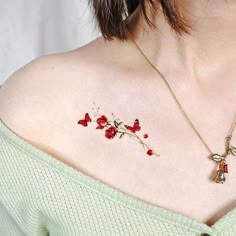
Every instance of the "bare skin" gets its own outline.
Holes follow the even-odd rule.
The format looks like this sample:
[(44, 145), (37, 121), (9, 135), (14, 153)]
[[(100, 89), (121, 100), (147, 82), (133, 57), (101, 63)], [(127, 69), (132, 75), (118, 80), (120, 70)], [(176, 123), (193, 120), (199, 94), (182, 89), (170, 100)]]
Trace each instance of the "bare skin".
[[(140, 199), (179, 213), (207, 224), (211, 225), (236, 206), (236, 173), (233, 169), (235, 157), (228, 158), (229, 173), (225, 184), (217, 184), (211, 181), (212, 174), (216, 168), (216, 164), (208, 158), (209, 153), (182, 115), (168, 89), (159, 76), (145, 61), (132, 43), (119, 41), (105, 42), (101, 37), (74, 51), (42, 57), (20, 69), (5, 82), (0, 90), (0, 117), (12, 130), (37, 147), (69, 165), (126, 193)], [(236, 91), (236, 73), (235, 69), (236, 33), (232, 30), (236, 22), (236, 5), (229, 0), (228, 9), (220, 0), (213, 6), (211, 0), (207, 11), (203, 12), (204, 1), (188, 1), (189, 6), (183, 1), (184, 6), (197, 18), (202, 17), (193, 36), (186, 36), (184, 43), (170, 33), (168, 24), (159, 16), (157, 24), (162, 33), (148, 31), (142, 35), (142, 26), (137, 27), (135, 31), (139, 38), (139, 45), (165, 76), (193, 123), (212, 150), (220, 154), (224, 152), (224, 142), (230, 128), (235, 111)], [(135, 118), (139, 118), (142, 130), (150, 135), (147, 141), (161, 156), (159, 158), (146, 156), (142, 146), (128, 137), (121, 139), (116, 138), (112, 140), (105, 139), (103, 131), (95, 129), (95, 123), (85, 128), (76, 123), (86, 112), (92, 113), (93, 100), (100, 106), (101, 113), (111, 118), (111, 112), (128, 124), (132, 124)], [(236, 132), (232, 139), (232, 144), (236, 145)]]

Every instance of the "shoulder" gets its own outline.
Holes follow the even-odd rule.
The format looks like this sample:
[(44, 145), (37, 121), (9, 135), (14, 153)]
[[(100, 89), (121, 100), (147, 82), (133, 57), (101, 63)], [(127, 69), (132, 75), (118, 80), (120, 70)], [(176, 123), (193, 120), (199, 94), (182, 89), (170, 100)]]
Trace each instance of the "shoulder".
[(62, 112), (70, 112), (73, 108), (79, 110), (86, 106), (90, 96), (91, 102), (93, 98), (89, 95), (95, 95), (102, 92), (98, 89), (103, 89), (104, 82), (110, 69), (114, 64), (109, 56), (112, 50), (117, 54), (118, 48), (114, 47), (114, 43), (105, 42), (101, 37), (77, 49), (67, 52), (43, 56), (36, 59), (25, 65), (10, 76), (0, 89), (0, 118), (18, 131), (22, 130), (26, 133), (31, 132), (37, 132), (40, 127), (48, 123), (48, 121), (53, 121), (57, 119), (55, 115), (60, 116)]

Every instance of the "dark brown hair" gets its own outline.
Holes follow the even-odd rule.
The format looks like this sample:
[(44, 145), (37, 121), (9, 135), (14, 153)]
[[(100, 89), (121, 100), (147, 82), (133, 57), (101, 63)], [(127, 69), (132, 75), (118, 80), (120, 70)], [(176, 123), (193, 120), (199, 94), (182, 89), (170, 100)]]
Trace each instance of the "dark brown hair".
[(125, 20), (134, 12), (136, 8), (140, 5), (141, 9), (146, 21), (150, 27), (157, 28), (151, 21), (147, 15), (146, 4), (150, 4), (154, 11), (158, 9), (158, 6), (160, 6), (164, 15), (166, 20), (174, 31), (180, 34), (184, 33), (188, 33), (191, 28), (186, 21), (179, 11), (179, 7), (175, 0), (89, 0), (89, 4), (91, 4), (93, 8), (93, 12), (97, 22), (100, 30), (104, 38), (111, 41), (114, 37), (121, 40), (126, 40), (128, 37), (128, 28)]

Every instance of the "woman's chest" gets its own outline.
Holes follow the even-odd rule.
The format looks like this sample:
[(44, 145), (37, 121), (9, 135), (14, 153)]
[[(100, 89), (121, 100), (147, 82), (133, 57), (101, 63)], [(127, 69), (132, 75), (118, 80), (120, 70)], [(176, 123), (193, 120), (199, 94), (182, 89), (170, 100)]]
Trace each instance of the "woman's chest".
[[(64, 117), (56, 122), (51, 129), (50, 137), (53, 133), (53, 139), (47, 140), (48, 148), (52, 154), (58, 153), (58, 158), (77, 169), (121, 191), (134, 197), (176, 212), (181, 213), (191, 218), (211, 224), (235, 206), (236, 192), (236, 172), (232, 169), (236, 162), (236, 157), (231, 155), (227, 160), (229, 174), (225, 174), (226, 180), (225, 184), (217, 184), (212, 180), (216, 173), (217, 163), (208, 157), (210, 153), (184, 116), (177, 107), (173, 100), (168, 95), (164, 100), (163, 96), (146, 97), (141, 93), (139, 98), (123, 93), (112, 96), (111, 92), (104, 94), (104, 99), (97, 99), (96, 102), (100, 109), (98, 114), (95, 106), (93, 111), (87, 102), (81, 109), (79, 113), (75, 111), (71, 112), (70, 118)], [(196, 107), (187, 110), (191, 120), (204, 140), (213, 152), (224, 154), (225, 138), (232, 122), (232, 117), (220, 115), (216, 112), (208, 112), (209, 105), (201, 108), (201, 114)], [(133, 132), (126, 132), (115, 125), (114, 118), (118, 118), (117, 122), (135, 128), (135, 119), (139, 120), (140, 129)], [(109, 125), (101, 129), (96, 127), (104, 123), (104, 119), (98, 122), (102, 115), (106, 116)], [(112, 126), (117, 128), (117, 134), (111, 139), (112, 131), (108, 136), (106, 130)], [(146, 153), (149, 148), (153, 150), (161, 156), (150, 156)], [(85, 112), (90, 114), (92, 122), (86, 121)], [(83, 120), (88, 125), (77, 124), (78, 120)], [(232, 137), (232, 144), (236, 145), (236, 138)], [(187, 108), (192, 108), (186, 99)], [(112, 102), (108, 103), (105, 97)], [(144, 138), (145, 133), (149, 136)]]
[[(138, 138), (134, 138), (126, 134), (120, 139), (118, 135), (111, 139), (106, 138), (106, 128), (102, 129), (96, 129), (98, 124), (95, 122), (90, 124), (86, 127), (82, 126), (74, 126), (74, 129), (62, 129), (68, 131), (64, 137), (55, 133), (54, 137), (58, 137), (50, 145), (54, 150), (58, 150), (63, 161), (77, 169), (107, 184), (111, 187), (119, 190), (134, 197), (162, 207), (182, 214), (210, 225), (234, 207), (236, 196), (236, 172), (232, 170), (236, 160), (235, 156), (229, 156), (227, 160), (228, 168), (228, 173), (225, 174), (226, 180), (225, 184), (217, 184), (212, 180), (216, 172), (217, 164), (209, 158), (209, 154), (200, 140), (187, 128), (181, 125), (175, 126), (163, 122), (158, 125), (145, 125), (145, 119), (140, 119), (141, 130), (134, 133), (151, 148), (157, 152), (161, 156), (151, 156), (147, 155), (146, 150)], [(146, 139), (142, 138), (145, 133), (149, 135)], [(223, 144), (218, 150), (222, 150)], [(154, 127), (152, 131), (149, 127)]]

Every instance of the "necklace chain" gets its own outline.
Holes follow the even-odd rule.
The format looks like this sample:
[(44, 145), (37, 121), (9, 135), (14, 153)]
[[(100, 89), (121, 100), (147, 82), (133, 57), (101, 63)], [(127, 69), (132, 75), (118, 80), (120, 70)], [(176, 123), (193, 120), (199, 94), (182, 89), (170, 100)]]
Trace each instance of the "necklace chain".
[[(161, 77), (164, 81), (167, 86), (172, 94), (179, 108), (184, 115), (190, 125), (194, 130), (200, 139), (211, 154), (214, 154), (206, 143), (193, 124), (183, 109), (175, 94), (174, 93), (169, 84), (165, 78), (162, 74), (157, 68), (147, 57), (142, 51), (139, 46), (138, 46), (134, 40), (133, 39), (133, 43), (134, 43), (136, 47), (147, 61), (153, 68)], [(232, 136), (234, 129), (236, 125), (236, 121), (235, 121), (229, 136), (227, 138), (229, 141), (232, 137)]]

